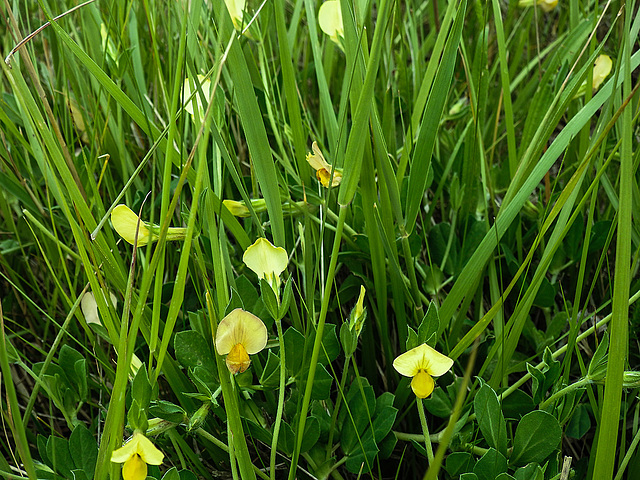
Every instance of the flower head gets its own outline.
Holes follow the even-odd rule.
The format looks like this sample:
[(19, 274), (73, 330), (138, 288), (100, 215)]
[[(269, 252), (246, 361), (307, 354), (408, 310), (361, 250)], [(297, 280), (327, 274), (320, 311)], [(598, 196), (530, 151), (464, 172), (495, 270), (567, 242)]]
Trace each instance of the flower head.
[[(134, 245), (136, 238), (136, 229), (138, 230), (137, 235), (137, 247), (143, 246), (158, 239), (158, 232), (160, 228), (158, 225), (152, 225), (140, 220), (138, 216), (130, 208), (123, 204), (115, 206), (111, 214), (111, 223), (118, 234), (126, 241), (132, 245)], [(173, 240), (184, 240), (186, 233), (186, 229), (181, 227), (169, 227), (166, 238), (168, 241)]]
[(393, 363), (394, 368), (402, 375), (413, 378), (411, 383), (411, 387), (415, 395), (419, 398), (426, 398), (433, 392), (435, 383), (432, 377), (436, 376), (440, 376), (447, 372), (453, 365), (453, 360), (424, 343), (402, 354), (395, 359)]
[(210, 97), (211, 91), (211, 81), (203, 75), (197, 74), (197, 80), (186, 78), (185, 79), (183, 87), (184, 107), (187, 112), (193, 116), (194, 112), (193, 104), (195, 103), (198, 109), (199, 117), (202, 120), (204, 116), (205, 109), (199, 93), (196, 93), (194, 99), (190, 98), (194, 91), (198, 92), (197, 84), (199, 84), (203, 94), (207, 101)]
[(364, 299), (366, 291), (365, 287), (361, 284), (359, 296), (355, 306), (352, 311), (350, 316), (350, 320), (349, 329), (355, 329), (355, 333), (359, 336), (363, 326), (364, 321), (366, 318), (366, 310), (364, 306)]
[[(249, 217), (250, 213), (249, 209), (244, 201), (240, 201), (225, 199), (227, 200), (223, 200), (223, 204), (231, 213), (233, 215), (237, 217)], [(255, 199), (251, 199), (251, 204), (255, 212), (258, 213), (266, 211), (266, 203), (265, 199), (261, 198), (257, 198)]]
[[(593, 91), (595, 92), (609, 75), (612, 68), (612, 60), (608, 55), (602, 54), (597, 57), (593, 65), (592, 82)], [(586, 92), (587, 84), (586, 79), (580, 86), (574, 96), (574, 99), (584, 95)]]
[(557, 6), (558, 0), (519, 0), (518, 6), (523, 7), (530, 7), (534, 5), (534, 2), (538, 6), (545, 12), (549, 12)]
[(158, 465), (162, 463), (164, 456), (142, 432), (136, 430), (131, 438), (124, 446), (112, 452), (111, 461), (115, 463), (124, 463), (122, 474), (124, 480), (144, 480), (147, 475), (147, 464)]
[(227, 355), (226, 366), (232, 374), (242, 373), (247, 370), (251, 361), (249, 356), (258, 353), (266, 346), (268, 335), (266, 327), (260, 318), (244, 310), (237, 308), (224, 317), (219, 324), (216, 332), (215, 345), (218, 354)]
[(329, 187), (329, 182), (333, 171), (333, 178), (331, 184), (332, 188), (339, 185), (342, 179), (342, 169), (335, 168), (330, 164), (327, 163), (323, 155), (316, 142), (313, 142), (312, 147), (313, 153), (308, 153), (306, 157), (307, 161), (314, 170), (316, 170), (316, 177), (326, 189)]
[(236, 30), (240, 31), (242, 28), (243, 18), (243, 14), (245, 7), (245, 0), (225, 0), (225, 3), (230, 16), (234, 26)]
[(330, 0), (323, 3), (320, 8), (318, 14), (318, 22), (322, 31), (330, 37), (332, 41), (342, 48), (341, 40), (344, 36), (344, 30), (341, 9), (339, 0)]
[(253, 244), (247, 248), (243, 256), (243, 262), (260, 278), (264, 278), (276, 292), (279, 287), (280, 283), (280, 274), (287, 268), (288, 260), (288, 256), (286, 250), (281, 247), (276, 247), (265, 238), (261, 237)]

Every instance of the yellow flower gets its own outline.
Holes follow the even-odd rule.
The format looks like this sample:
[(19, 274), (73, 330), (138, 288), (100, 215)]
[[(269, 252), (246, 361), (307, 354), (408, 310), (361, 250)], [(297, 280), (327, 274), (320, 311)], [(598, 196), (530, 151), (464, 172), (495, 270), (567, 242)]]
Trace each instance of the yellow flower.
[(306, 159), (310, 166), (316, 170), (316, 177), (326, 189), (329, 187), (329, 181), (331, 177), (332, 169), (333, 171), (333, 177), (331, 186), (335, 187), (339, 185), (342, 179), (342, 169), (333, 167), (332, 165), (327, 163), (323, 155), (316, 142), (313, 142), (312, 146), (313, 154), (308, 152)]
[[(250, 215), (249, 210), (244, 201), (224, 200), (223, 203), (226, 208), (236, 217), (249, 217)], [(266, 211), (266, 200), (259, 198), (257, 199), (251, 199), (251, 204), (254, 210), (257, 213)]]
[(342, 48), (341, 38), (344, 38), (344, 30), (341, 9), (339, 0), (330, 0), (323, 3), (320, 8), (318, 14), (318, 22), (322, 31), (330, 37), (332, 41)]
[(241, 31), (243, 22), (243, 14), (245, 7), (245, 0), (224, 0), (228, 11), (234, 26), (236, 30)]
[(397, 357), (393, 363), (394, 368), (402, 375), (413, 378), (411, 383), (411, 387), (415, 395), (419, 398), (426, 398), (433, 392), (435, 383), (432, 377), (436, 376), (440, 376), (447, 372), (453, 365), (453, 360), (424, 343)]
[[(593, 91), (595, 92), (609, 75), (612, 69), (612, 60), (608, 55), (602, 54), (597, 57), (594, 63), (593, 69), (592, 80)], [(578, 89), (573, 98), (578, 98), (586, 93), (587, 84), (586, 79)]]
[(557, 6), (558, 0), (519, 0), (518, 6), (523, 7), (529, 7), (534, 5), (534, 1), (544, 12), (549, 12)]
[[(193, 104), (194, 100), (197, 106), (200, 120), (202, 120), (204, 116), (205, 110), (200, 94), (195, 84), (195, 81), (188, 78), (185, 78), (183, 89), (184, 106), (185, 110), (193, 116), (194, 112)], [(199, 84), (203, 94), (207, 101), (210, 97), (211, 91), (211, 81), (203, 75), (199, 74), (197, 76), (197, 83)], [(192, 100), (190, 97), (194, 91), (197, 92)]]
[(349, 329), (355, 329), (356, 336), (359, 336), (363, 326), (364, 321), (366, 318), (366, 311), (363, 304), (366, 291), (364, 286), (361, 285), (359, 296), (356, 304), (354, 308), (351, 313), (350, 324)]
[(136, 430), (130, 440), (122, 447), (112, 452), (111, 461), (115, 463), (124, 463), (122, 474), (124, 480), (144, 480), (147, 475), (147, 465), (161, 465), (164, 456), (142, 432)]
[(261, 237), (253, 244), (247, 248), (243, 256), (243, 261), (247, 267), (257, 274), (258, 278), (264, 278), (277, 293), (280, 283), (280, 274), (287, 268), (288, 260), (288, 255), (285, 249), (281, 247), (276, 247), (265, 238)]
[[(158, 239), (157, 231), (161, 228), (157, 225), (150, 225), (145, 222), (140, 220), (136, 214), (124, 204), (120, 204), (114, 208), (111, 214), (111, 221), (113, 226), (116, 231), (124, 240), (133, 245), (136, 238), (136, 228), (138, 228), (137, 247), (143, 246)], [(166, 238), (168, 241), (173, 240), (184, 240), (186, 233), (186, 229), (181, 227), (169, 227)]]
[(237, 308), (228, 314), (218, 325), (215, 341), (216, 351), (221, 355), (227, 355), (226, 362), (227, 367), (232, 374), (242, 373), (247, 370), (251, 362), (249, 355), (258, 354), (266, 345), (268, 336), (266, 327), (260, 318), (244, 310)]

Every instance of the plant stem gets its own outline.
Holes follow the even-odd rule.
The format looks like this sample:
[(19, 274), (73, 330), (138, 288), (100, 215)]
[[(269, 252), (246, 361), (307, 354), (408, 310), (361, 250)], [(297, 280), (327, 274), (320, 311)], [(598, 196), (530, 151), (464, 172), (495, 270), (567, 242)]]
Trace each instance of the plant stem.
[(416, 402), (417, 406), (424, 437), (425, 445), (427, 453), (428, 461), (429, 465), (433, 464), (434, 455), (428, 428), (424, 411), (424, 407), (421, 399), (417, 397)]
[(285, 396), (286, 374), (285, 347), (281, 319), (276, 319), (276, 325), (280, 349), (280, 379), (278, 401), (276, 418), (274, 426), (270, 458), (270, 476), (271, 480), (275, 480), (275, 469), (278, 439), (283, 412)]

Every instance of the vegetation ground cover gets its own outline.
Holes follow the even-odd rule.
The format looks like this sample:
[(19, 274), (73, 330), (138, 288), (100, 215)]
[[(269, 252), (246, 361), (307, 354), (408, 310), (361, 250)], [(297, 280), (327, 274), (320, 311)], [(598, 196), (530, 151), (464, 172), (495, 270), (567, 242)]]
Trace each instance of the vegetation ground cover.
[(0, 476), (9, 479), (156, 479), (275, 478), (632, 479), (639, 466), (640, 418), (638, 358), (638, 210), (638, 82), (640, 16), (635, 2), (566, 1), (274, 0), (4, 1), (0, 6), (4, 26), (0, 108), (0, 342), (2, 432), (0, 439)]

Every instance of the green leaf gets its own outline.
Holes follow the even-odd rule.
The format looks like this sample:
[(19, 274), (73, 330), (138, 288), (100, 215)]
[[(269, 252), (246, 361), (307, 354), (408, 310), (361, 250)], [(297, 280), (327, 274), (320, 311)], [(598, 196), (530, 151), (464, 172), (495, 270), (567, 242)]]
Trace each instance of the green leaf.
[(76, 468), (69, 451), (69, 444), (67, 440), (59, 437), (51, 436), (47, 442), (47, 455), (51, 462), (51, 465), (54, 470), (65, 478), (71, 478), (71, 470)]
[(438, 312), (437, 305), (432, 301), (431, 301), (426, 313), (423, 318), (418, 329), (418, 345), (425, 343), (427, 343), (434, 348), (437, 339), (435, 335), (438, 331), (440, 322)]
[(496, 393), (488, 384), (484, 384), (477, 393), (474, 400), (474, 408), (480, 429), (489, 446), (494, 448), (504, 456), (507, 454), (507, 440), (506, 423)]
[(515, 471), (514, 476), (516, 480), (544, 480), (544, 472), (540, 466), (536, 463), (529, 463), (528, 465), (519, 468)]
[(87, 428), (83, 424), (79, 424), (74, 429), (69, 438), (69, 451), (76, 469), (82, 470), (85, 474), (87, 478), (93, 478), (97, 459), (98, 447), (96, 440)]
[(475, 460), (471, 453), (467, 452), (453, 452), (447, 456), (445, 464), (445, 469), (450, 476), (455, 477), (472, 470)]
[(151, 404), (149, 408), (149, 413), (159, 418), (175, 423), (181, 423), (189, 420), (188, 419), (185, 410), (179, 406), (167, 401), (161, 400)]
[(586, 405), (581, 404), (577, 406), (572, 417), (567, 424), (565, 431), (566, 436), (575, 439), (581, 439), (591, 428), (591, 419)]
[(216, 373), (216, 363), (211, 351), (211, 347), (201, 334), (192, 330), (179, 332), (175, 335), (174, 342), (174, 349), (176, 354), (176, 358), (181, 365), (186, 368), (195, 368), (199, 366)]
[(279, 385), (280, 358), (276, 355), (270, 350), (269, 350), (267, 362), (263, 370), (259, 380), (260, 384), (266, 388), (271, 389), (277, 388)]
[(140, 406), (140, 408), (144, 410), (148, 408), (151, 397), (152, 391), (147, 372), (146, 365), (143, 364), (138, 370), (132, 384), (132, 388), (131, 393), (133, 398), (137, 401)]
[(286, 367), (290, 376), (297, 377), (304, 365), (303, 363), (305, 343), (305, 337), (293, 327), (289, 327), (284, 333), (284, 341), (286, 356), (285, 354)]
[(562, 431), (557, 419), (547, 412), (536, 410), (525, 415), (518, 424), (514, 438), (512, 454), (509, 461), (514, 465), (524, 465), (531, 462), (541, 463), (558, 447), (562, 435)]
[(279, 309), (278, 301), (276, 295), (276, 294), (270, 284), (264, 279), (260, 279), (260, 285), (261, 297), (264, 304), (267, 310), (273, 319), (278, 319)]
[(495, 480), (501, 474), (507, 472), (507, 460), (503, 455), (491, 447), (478, 461), (474, 467), (473, 471), (477, 476), (478, 480)]

